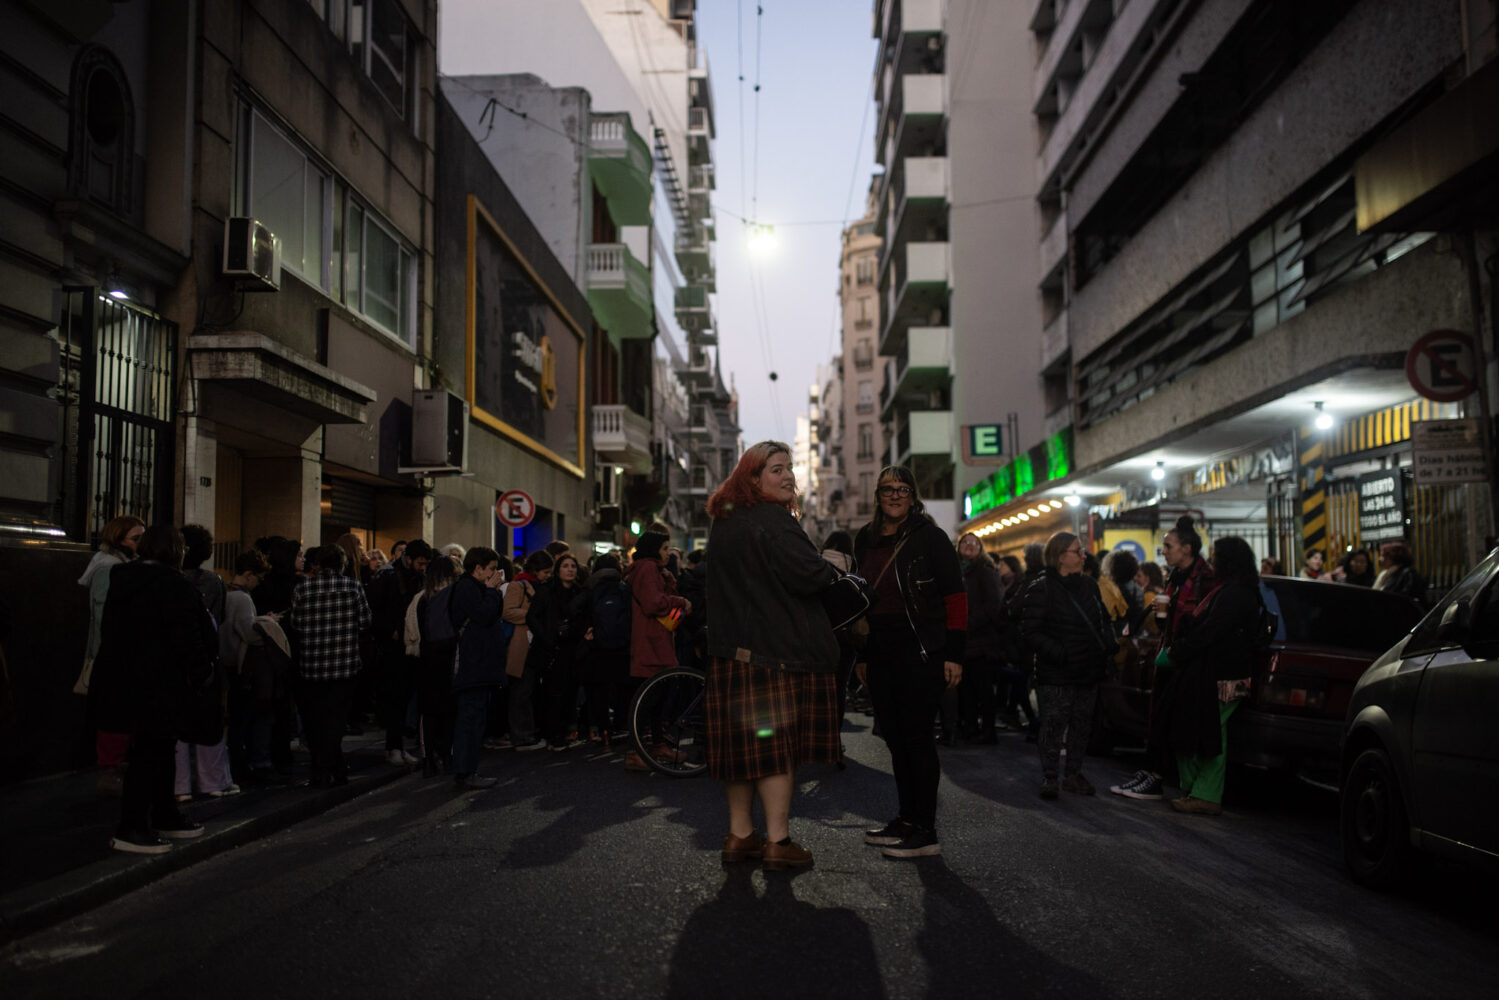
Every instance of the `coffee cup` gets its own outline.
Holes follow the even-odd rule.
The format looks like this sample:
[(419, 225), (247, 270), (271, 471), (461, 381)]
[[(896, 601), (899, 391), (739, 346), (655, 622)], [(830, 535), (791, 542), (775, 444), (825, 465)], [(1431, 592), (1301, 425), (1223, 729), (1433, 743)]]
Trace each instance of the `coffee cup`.
[(1155, 597), (1154, 604), (1154, 608), (1155, 616), (1159, 619), (1164, 619), (1168, 616), (1170, 603), (1170, 597), (1166, 594), (1159, 594)]

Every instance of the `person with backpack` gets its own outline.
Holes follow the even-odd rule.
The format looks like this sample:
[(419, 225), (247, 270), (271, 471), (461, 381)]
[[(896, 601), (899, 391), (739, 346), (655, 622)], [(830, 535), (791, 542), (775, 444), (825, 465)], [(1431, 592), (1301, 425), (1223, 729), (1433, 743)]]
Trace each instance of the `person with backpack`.
[(481, 789), (493, 786), (497, 779), (478, 775), (477, 766), (485, 729), (487, 709), (492, 691), (506, 683), (506, 643), (503, 619), (505, 603), (499, 592), (503, 578), (499, 571), (499, 555), (492, 549), (478, 545), (466, 551), (463, 564), (464, 574), (449, 588), (439, 593), (428, 613), (428, 626), (436, 638), (441, 633), (432, 627), (444, 618), (455, 633), (457, 654), (452, 683), (455, 705), (452, 766), (455, 786), (461, 789)]
[(1172, 808), (1181, 813), (1210, 816), (1220, 815), (1226, 765), (1227, 724), (1241, 700), (1249, 694), (1252, 672), (1251, 647), (1260, 615), (1259, 581), (1255, 557), (1246, 540), (1227, 536), (1214, 542), (1211, 563), (1213, 575), (1210, 587), (1196, 602), (1193, 608), (1174, 625), (1170, 643), (1157, 656), (1157, 667), (1168, 668), (1156, 696), (1157, 721), (1167, 746), (1175, 754), (1182, 796), (1172, 800)]
[[(631, 599), (629, 585), (622, 578), (618, 559), (605, 553), (595, 560), (594, 569), (587, 582), (587, 598), (583, 603), (578, 627), (586, 642), (580, 653), (579, 674), (585, 693), (585, 726), (595, 731), (604, 748), (611, 748), (614, 741), (610, 710), (615, 704), (616, 693), (628, 676), (630, 663)], [(619, 705), (617, 719), (624, 720), (624, 707)]]
[(450, 587), (459, 575), (459, 567), (450, 559), (434, 559), (427, 565), (422, 593), (416, 598), (414, 620), (407, 628), (408, 653), (411, 649), (412, 625), (415, 629), (415, 652), (419, 663), (417, 690), (423, 748), (423, 775), (430, 778), (452, 770), (454, 707), (452, 689), (455, 657), (457, 652), (457, 634), (450, 615)]

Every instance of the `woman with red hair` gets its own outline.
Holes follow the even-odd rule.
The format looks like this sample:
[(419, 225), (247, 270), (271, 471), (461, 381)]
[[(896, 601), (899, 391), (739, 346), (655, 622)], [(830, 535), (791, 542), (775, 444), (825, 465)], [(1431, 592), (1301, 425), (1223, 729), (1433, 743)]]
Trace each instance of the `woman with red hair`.
[[(789, 446), (768, 440), (748, 448), (732, 473), (707, 502), (713, 523), (708, 537), (713, 569), (708, 578), (707, 758), (709, 773), (725, 783), (730, 825), (721, 854), (723, 861), (761, 860), (768, 870), (812, 865), (812, 853), (790, 840), (789, 817), (795, 771), (801, 764), (838, 761), (837, 642), (820, 596), (839, 576), (802, 530)], [(766, 836), (755, 831), (752, 807), (757, 794), (765, 814)]]

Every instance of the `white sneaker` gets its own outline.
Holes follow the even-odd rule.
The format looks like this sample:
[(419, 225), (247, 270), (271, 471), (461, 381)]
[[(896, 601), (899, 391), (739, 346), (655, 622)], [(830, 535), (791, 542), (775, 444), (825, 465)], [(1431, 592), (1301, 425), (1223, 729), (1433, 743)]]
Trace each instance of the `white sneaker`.
[(415, 764), (420, 762), (420, 758), (416, 757), (403, 749), (400, 752), (404, 763), (410, 765)]
[(406, 766), (409, 762), (404, 752), (398, 749), (393, 749), (386, 752), (386, 762), (391, 765), (396, 766)]
[(207, 793), (210, 797), (217, 798), (240, 794), (242, 790), (237, 784), (231, 783), (226, 787), (217, 791), (212, 791)]

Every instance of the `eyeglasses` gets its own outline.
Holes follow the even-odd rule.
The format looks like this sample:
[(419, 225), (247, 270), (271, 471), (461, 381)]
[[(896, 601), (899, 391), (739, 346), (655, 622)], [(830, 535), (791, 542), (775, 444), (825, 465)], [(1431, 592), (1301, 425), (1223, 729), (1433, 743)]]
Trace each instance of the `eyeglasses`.
[(885, 498), (903, 498), (910, 497), (913, 493), (912, 488), (904, 485), (900, 486), (885, 485), (879, 487), (877, 491), (878, 495)]

